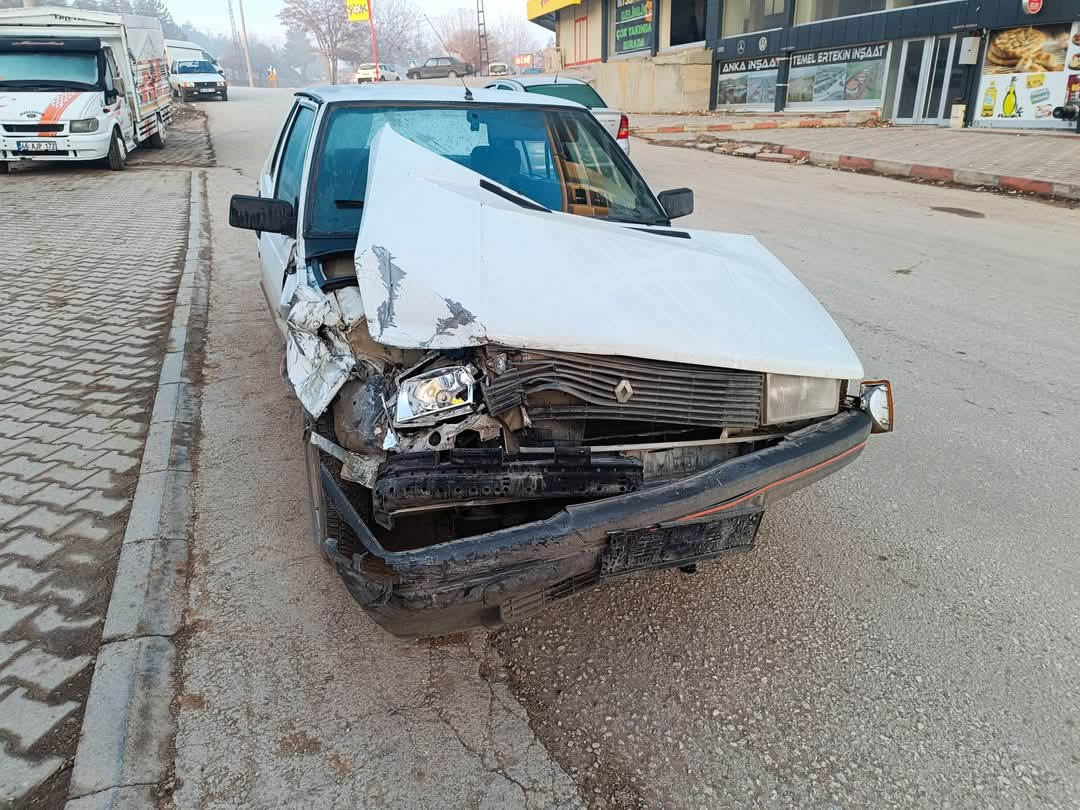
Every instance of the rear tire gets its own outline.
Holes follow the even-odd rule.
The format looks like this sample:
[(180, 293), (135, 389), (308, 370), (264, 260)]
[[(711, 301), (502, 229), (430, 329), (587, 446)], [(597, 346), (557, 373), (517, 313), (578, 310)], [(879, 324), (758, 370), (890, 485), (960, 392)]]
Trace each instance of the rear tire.
[(455, 79), (459, 77), (456, 71), (452, 70), (451, 70), (449, 71), (448, 72), (447, 77), (451, 79)]
[(152, 148), (160, 150), (165, 148), (167, 141), (167, 136), (164, 123), (161, 116), (157, 116), (157, 131), (147, 139), (148, 145)]
[(126, 167), (127, 159), (127, 150), (122, 138), (118, 130), (114, 129), (106, 162), (109, 169), (113, 171), (121, 171)]
[(0, 162), (0, 174), (10, 174), (12, 170), (9, 162)]

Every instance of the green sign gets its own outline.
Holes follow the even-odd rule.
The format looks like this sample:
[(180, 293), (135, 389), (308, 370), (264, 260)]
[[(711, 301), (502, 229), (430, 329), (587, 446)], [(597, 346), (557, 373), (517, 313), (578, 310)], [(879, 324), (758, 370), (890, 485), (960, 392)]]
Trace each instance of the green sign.
[(619, 54), (652, 49), (654, 39), (653, 0), (615, 0), (615, 53)]

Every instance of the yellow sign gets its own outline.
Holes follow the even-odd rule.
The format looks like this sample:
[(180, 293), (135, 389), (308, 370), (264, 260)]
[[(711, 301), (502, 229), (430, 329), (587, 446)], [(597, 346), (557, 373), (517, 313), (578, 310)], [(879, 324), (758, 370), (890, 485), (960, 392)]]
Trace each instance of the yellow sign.
[(347, 17), (350, 22), (366, 22), (370, 20), (371, 15), (370, 4), (370, 0), (346, 0)]
[(527, 0), (527, 19), (532, 20), (557, 10), (573, 5), (579, 4), (582, 0)]

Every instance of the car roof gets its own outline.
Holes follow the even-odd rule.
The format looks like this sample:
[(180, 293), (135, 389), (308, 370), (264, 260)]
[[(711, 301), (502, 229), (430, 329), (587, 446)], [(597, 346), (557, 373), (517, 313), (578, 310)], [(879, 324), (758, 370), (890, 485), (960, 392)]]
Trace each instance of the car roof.
[[(421, 102), (462, 103), (467, 101), (464, 96), (465, 88), (460, 85), (405, 85), (369, 84), (360, 85), (340, 85), (315, 87), (300, 91), (295, 95), (308, 97), (322, 103), (338, 103), (359, 101), (388, 103), (401, 102)], [(482, 104), (553, 106), (572, 108), (583, 108), (579, 103), (554, 97), (525, 94), (509, 96), (506, 91), (476, 87), (470, 89), (473, 97), (471, 103)]]

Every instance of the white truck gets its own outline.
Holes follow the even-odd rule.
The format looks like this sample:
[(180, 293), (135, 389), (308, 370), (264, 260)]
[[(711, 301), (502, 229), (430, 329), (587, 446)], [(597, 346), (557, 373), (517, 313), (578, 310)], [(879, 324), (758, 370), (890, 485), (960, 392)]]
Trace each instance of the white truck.
[(0, 10), (0, 173), (7, 173), (13, 163), (21, 161), (104, 161), (112, 170), (124, 169), (129, 151), (143, 144), (163, 149), (172, 117), (171, 93), (163, 32), (157, 18), (106, 12), (44, 7)]

